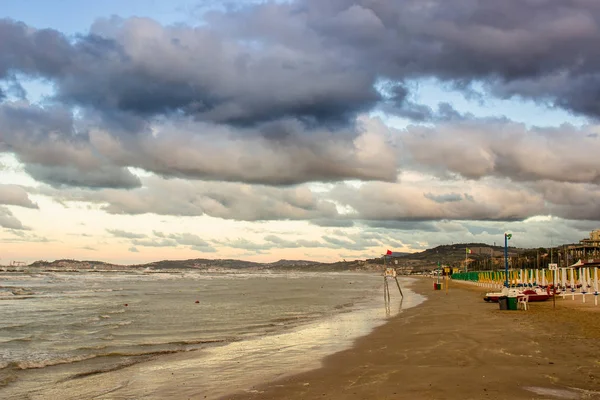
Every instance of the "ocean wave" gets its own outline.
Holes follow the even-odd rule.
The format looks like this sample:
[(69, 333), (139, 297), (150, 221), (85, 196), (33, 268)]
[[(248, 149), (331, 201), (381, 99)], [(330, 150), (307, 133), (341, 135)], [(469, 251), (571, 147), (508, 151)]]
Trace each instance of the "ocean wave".
[(158, 356), (189, 351), (193, 351), (194, 349), (189, 350), (164, 350), (142, 353), (115, 352), (99, 355), (96, 357), (134, 357), (133, 359), (129, 358), (117, 364), (110, 365), (88, 371), (78, 373), (60, 381), (61, 382), (78, 379), (104, 373), (116, 371), (124, 368), (150, 360)]
[(22, 296), (18, 296), (14, 295), (12, 296), (0, 296), (0, 301), (9, 302), (9, 301), (18, 300), (25, 300), (35, 298), (37, 297), (32, 295)]
[(33, 295), (36, 294), (31, 288), (25, 287), (17, 287), (5, 286), (1, 288), (0, 289), (0, 296), (10, 294), (17, 296), (29, 295)]
[(22, 337), (6, 339), (7, 340), (1, 339), (0, 338), (0, 343), (5, 344), (16, 342), (30, 342), (34, 340), (33, 336), (25, 336), (27, 337)]
[[(116, 322), (111, 321), (113, 320), (102, 319), (101, 321), (105, 321), (105, 322), (97, 324), (96, 325), (95, 323), (93, 327), (97, 329), (95, 330), (88, 330), (87, 334), (94, 334), (108, 329), (112, 330), (117, 329), (124, 326), (127, 326), (133, 323), (133, 320), (128, 320)], [(86, 326), (84, 325), (86, 324), (82, 325), (80, 326)]]
[(68, 356), (64, 358), (47, 359), (39, 360), (29, 360), (13, 361), (8, 364), (7, 368), (11, 368), (21, 370), (35, 369), (39, 369), (51, 366), (74, 363), (92, 359), (98, 356), (94, 354), (90, 354), (88, 355)]
[(354, 306), (354, 303), (350, 302), (351, 303), (347, 303), (339, 305), (334, 306), (334, 309), (339, 310), (350, 308)]
[(16, 331), (30, 326), (33, 325), (33, 322), (29, 322), (27, 323), (19, 324), (2, 326), (0, 327), (0, 331)]
[[(201, 340), (191, 339), (189, 340), (183, 340), (164, 342), (135, 344), (134, 348), (140, 348), (140, 351), (131, 350), (127, 351), (123, 350), (110, 350), (112, 346), (108, 345), (85, 346), (77, 349), (79, 351), (95, 351), (97, 357), (113, 357), (118, 356), (122, 357), (135, 356), (149, 355), (166, 354), (180, 352), (191, 351), (197, 349), (186, 349), (176, 348), (156, 350), (142, 350), (151, 347), (167, 347), (188, 346), (225, 343), (231, 342), (231, 340), (227, 339)], [(106, 350), (105, 353), (101, 351)]]
[(48, 359), (36, 360), (24, 360), (7, 362), (3, 369), (27, 370), (34, 369), (40, 369), (57, 365), (72, 364), (78, 363), (94, 359), (103, 358), (109, 359), (111, 358), (144, 357), (148, 357), (192, 351), (197, 349), (168, 349), (144, 351), (140, 349), (142, 351), (115, 350), (102, 353), (79, 355), (73, 355)]
[[(73, 379), (115, 370), (159, 355), (192, 351), (227, 345), (236, 346), (235, 342), (295, 331), (297, 327), (315, 320), (361, 308), (361, 303), (355, 298), (379, 298), (379, 287), (373, 289), (356, 284), (363, 281), (337, 274), (324, 275), (304, 273), (261, 273), (190, 273), (173, 275), (167, 279), (186, 280), (174, 282), (161, 281), (166, 274), (154, 274), (142, 279), (120, 276), (116, 278), (99, 275), (93, 279), (73, 278), (66, 284), (52, 282), (41, 286), (28, 282), (10, 282), (15, 286), (30, 286), (41, 292), (30, 312), (10, 321), (7, 334), (25, 342), (28, 338), (18, 338), (35, 332), (36, 341), (30, 352), (26, 343), (15, 343), (6, 347), (8, 352), (14, 346), (14, 354), (4, 355), (2, 361), (19, 360), (19, 364), (5, 365), (16, 370), (42, 368), (53, 365), (73, 363), (77, 365), (60, 368), (76, 374)], [(314, 289), (330, 283), (332, 278), (337, 280), (323, 301), (313, 302)], [(282, 280), (272, 294), (265, 294), (273, 283), (273, 279)], [(25, 320), (34, 321), (35, 331), (21, 325)], [(309, 278), (306, 284), (285, 281), (295, 278)], [(21, 303), (9, 304), (19, 314)], [(201, 306), (193, 305), (199, 297), (202, 302)], [(56, 354), (56, 348), (63, 349), (62, 354)], [(241, 296), (231, 296), (232, 289)], [(244, 312), (245, 304), (253, 308)], [(231, 280), (244, 280), (237, 285)], [(227, 302), (222, 301), (225, 293), (227, 293)], [(192, 339), (201, 336), (209, 340)], [(338, 291), (342, 297), (333, 297)], [(235, 305), (235, 312), (228, 313)], [(47, 303), (45, 296), (52, 298)], [(129, 328), (117, 329), (132, 324)], [(167, 318), (161, 318), (163, 312)]]
[(108, 348), (110, 346), (106, 345), (98, 345), (94, 346), (86, 346), (77, 348), (76, 350), (81, 351), (95, 351), (104, 350)]
[(110, 372), (115, 371), (137, 364), (145, 361), (145, 359), (140, 359), (138, 360), (131, 360), (113, 366), (91, 370), (92, 371), (81, 372), (60, 381), (58, 382), (66, 382), (66, 381), (79, 379), (90, 376)]
[(279, 324), (284, 324), (290, 322), (300, 322), (312, 320), (316, 317), (314, 315), (310, 315), (304, 314), (302, 315), (287, 316), (283, 317), (273, 318), (269, 321), (272, 323)]
[(147, 347), (148, 346), (152, 346), (169, 345), (173, 346), (182, 345), (189, 345), (208, 344), (225, 343), (231, 341), (228, 339), (206, 339), (202, 340), (198, 339), (191, 339), (189, 340), (184, 340), (172, 341), (160, 343), (148, 343), (138, 344), (137, 346)]

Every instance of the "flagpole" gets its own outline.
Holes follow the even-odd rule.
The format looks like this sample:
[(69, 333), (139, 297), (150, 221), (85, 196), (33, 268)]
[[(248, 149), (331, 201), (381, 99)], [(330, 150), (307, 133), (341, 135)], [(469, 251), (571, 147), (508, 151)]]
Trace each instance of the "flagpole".
[(512, 238), (512, 234), (508, 233), (504, 233), (504, 251), (505, 271), (505, 287), (509, 288), (508, 268), (508, 240)]
[(465, 248), (465, 272), (468, 272), (467, 258), (468, 252), (468, 248)]

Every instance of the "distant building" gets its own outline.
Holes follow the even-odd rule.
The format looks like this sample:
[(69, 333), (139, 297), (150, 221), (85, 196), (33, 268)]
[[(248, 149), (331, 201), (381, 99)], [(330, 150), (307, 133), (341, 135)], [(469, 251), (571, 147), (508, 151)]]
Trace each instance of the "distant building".
[(442, 268), (442, 275), (446, 276), (447, 275), (451, 275), (453, 274), (462, 272), (461, 268), (457, 267), (447, 266), (449, 265), (443, 265)]
[(567, 246), (569, 261), (574, 260), (581, 259), (583, 260), (600, 258), (600, 229), (592, 231), (589, 235), (589, 238), (580, 240), (579, 244), (576, 244)]
[(588, 246), (599, 247), (600, 245), (600, 228), (599, 230), (595, 230), (590, 233), (589, 235), (589, 239), (582, 239), (579, 244), (590, 245)]

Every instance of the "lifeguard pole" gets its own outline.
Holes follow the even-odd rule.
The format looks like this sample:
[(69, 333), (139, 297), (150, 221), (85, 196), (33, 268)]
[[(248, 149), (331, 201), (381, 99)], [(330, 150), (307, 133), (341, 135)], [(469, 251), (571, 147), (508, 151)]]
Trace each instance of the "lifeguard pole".
[(505, 273), (505, 280), (504, 285), (507, 289), (510, 286), (508, 274), (509, 270), (508, 265), (508, 240), (512, 239), (512, 234), (510, 233), (505, 233), (504, 236), (504, 253)]

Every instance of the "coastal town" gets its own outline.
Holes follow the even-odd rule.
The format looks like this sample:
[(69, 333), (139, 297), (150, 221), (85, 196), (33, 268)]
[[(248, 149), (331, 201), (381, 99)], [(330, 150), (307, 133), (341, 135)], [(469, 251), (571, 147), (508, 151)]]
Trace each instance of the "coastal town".
[[(104, 271), (135, 271), (158, 272), (171, 269), (192, 269), (210, 271), (217, 271), (243, 269), (257, 270), (270, 269), (276, 270), (341, 271), (345, 270), (358, 271), (382, 271), (386, 265), (393, 266), (400, 275), (432, 274), (442, 266), (456, 273), (472, 271), (490, 271), (505, 268), (504, 247), (478, 243), (458, 243), (450, 245), (443, 245), (413, 253), (396, 253), (392, 251), (391, 255), (382, 255), (369, 259), (324, 263), (307, 260), (281, 260), (270, 263), (262, 263), (239, 260), (216, 259), (166, 260), (144, 264), (128, 265), (113, 264), (100, 261), (65, 260), (45, 261), (38, 261), (28, 264), (21, 261), (12, 261), (7, 265), (0, 265), (0, 271), (15, 272), (30, 270), (75, 271), (79, 270)], [(547, 269), (549, 264), (556, 263), (562, 268), (574, 266), (600, 267), (600, 229), (589, 232), (588, 238), (583, 238), (577, 243), (563, 244), (550, 248), (538, 248), (530, 249), (507, 247), (508, 266), (512, 269)]]

